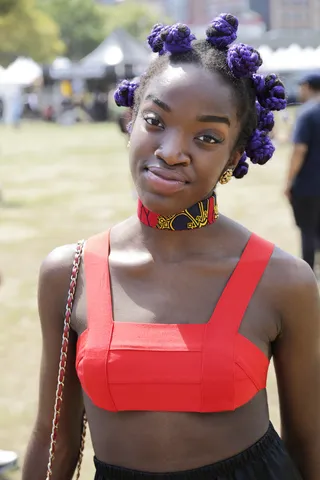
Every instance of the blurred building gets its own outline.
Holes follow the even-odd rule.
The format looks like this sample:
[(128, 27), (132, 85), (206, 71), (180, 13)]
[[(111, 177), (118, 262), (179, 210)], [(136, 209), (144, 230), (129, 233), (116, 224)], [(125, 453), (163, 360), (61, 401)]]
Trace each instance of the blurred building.
[(152, 0), (161, 3), (166, 13), (171, 16), (174, 20), (184, 21), (193, 24), (199, 25), (208, 23), (208, 20), (222, 12), (231, 12), (235, 14), (249, 10), (249, 0)]
[(280, 29), (320, 29), (320, 0), (270, 0), (270, 23), (271, 29), (279, 30)]
[(250, 0), (250, 9), (260, 14), (268, 29), (270, 28), (270, 0)]
[(235, 14), (240, 19), (240, 25), (239, 34), (241, 34), (240, 29), (246, 31), (248, 36), (256, 37), (262, 34), (266, 28), (265, 22), (260, 14), (250, 9), (250, 0), (146, 0), (149, 5), (151, 3), (160, 6), (164, 14), (176, 21), (187, 23), (192, 27), (198, 38), (205, 34), (205, 27), (215, 16), (223, 12), (229, 12)]

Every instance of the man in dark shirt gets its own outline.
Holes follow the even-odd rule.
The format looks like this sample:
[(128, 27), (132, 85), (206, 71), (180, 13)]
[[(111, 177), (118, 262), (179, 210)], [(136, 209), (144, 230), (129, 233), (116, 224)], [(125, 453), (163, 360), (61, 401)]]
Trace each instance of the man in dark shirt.
[(297, 226), (300, 227), (302, 243), (302, 255), (304, 260), (314, 269), (315, 254), (320, 218), (320, 74), (313, 73), (309, 75), (302, 80), (300, 84), (300, 91), (301, 101), (305, 103), (300, 108), (296, 122), (293, 135), (293, 150), (289, 168), (285, 193), (291, 202)]

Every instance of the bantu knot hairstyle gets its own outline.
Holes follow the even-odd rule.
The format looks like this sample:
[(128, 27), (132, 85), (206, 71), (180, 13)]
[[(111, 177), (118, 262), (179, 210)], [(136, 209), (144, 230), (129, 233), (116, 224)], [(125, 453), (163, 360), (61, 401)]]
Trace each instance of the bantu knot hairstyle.
[(135, 92), (139, 85), (139, 83), (137, 82), (130, 82), (126, 80), (124, 80), (124, 81), (120, 83), (114, 94), (114, 98), (117, 105), (118, 106), (128, 107), (132, 108), (134, 104), (134, 96)]
[(241, 43), (232, 46), (228, 49), (227, 58), (228, 64), (230, 69), (234, 75), (239, 78), (244, 77), (250, 77), (257, 72), (259, 68), (262, 64), (262, 60), (259, 52), (252, 47)]
[(189, 27), (184, 24), (178, 23), (171, 26), (165, 26), (161, 24), (156, 24), (153, 28), (150, 35), (148, 37), (148, 43), (153, 52), (162, 55), (166, 53), (178, 54), (192, 50), (191, 42), (196, 38), (191, 32)]
[(233, 173), (236, 178), (241, 178), (247, 174), (249, 166), (246, 160), (249, 157), (252, 163), (263, 165), (272, 157), (275, 149), (268, 135), (274, 126), (274, 116), (271, 110), (281, 110), (286, 107), (285, 90), (283, 84), (276, 75), (272, 74), (265, 77), (256, 74), (263, 62), (259, 52), (252, 47), (242, 43), (230, 45), (237, 38), (238, 20), (230, 14), (222, 14), (211, 23), (207, 30), (207, 41), (220, 50), (226, 50), (227, 65), (235, 78), (252, 78), (257, 98), (256, 103), (257, 127), (251, 134), (245, 147), (245, 151)]
[(244, 153), (240, 159), (240, 160), (233, 172), (233, 176), (235, 176), (235, 178), (240, 179), (244, 177), (248, 172), (249, 166), (247, 162), (246, 163), (247, 157), (246, 153)]
[(164, 47), (164, 43), (160, 36), (161, 32), (167, 28), (169, 28), (168, 27), (162, 24), (155, 24), (150, 34), (147, 39), (150, 47), (153, 52), (162, 55), (165, 53)]
[(242, 43), (233, 44), (237, 37), (238, 21), (233, 15), (224, 13), (220, 15), (212, 21), (206, 31), (206, 39), (197, 41), (187, 25), (178, 23), (171, 26), (156, 24), (148, 37), (149, 46), (154, 53), (158, 53), (159, 58), (154, 61), (146, 73), (141, 78), (141, 85), (137, 92), (138, 83), (125, 81), (120, 84), (115, 94), (115, 100), (118, 106), (134, 107), (133, 114), (133, 120), (136, 116), (145, 90), (150, 79), (162, 72), (169, 64), (193, 63), (213, 72), (218, 72), (230, 87), (233, 92), (236, 103), (238, 116), (242, 127), (235, 148), (244, 153), (233, 173), (236, 178), (243, 178), (247, 173), (249, 168), (248, 159), (254, 164), (264, 165), (272, 156), (275, 150), (269, 137), (274, 125), (274, 116), (272, 112), (281, 110), (286, 107), (286, 99), (284, 86), (278, 77), (274, 74), (263, 76), (258, 73), (259, 67), (263, 64), (259, 52), (252, 47)]
[(192, 50), (191, 42), (197, 38), (191, 33), (190, 29), (187, 25), (179, 23), (161, 30), (160, 35), (161, 40), (165, 43), (163, 47), (165, 52), (168, 52), (173, 54), (178, 53), (183, 53)]
[(259, 130), (271, 132), (273, 130), (275, 122), (274, 118), (274, 114), (269, 110), (261, 106), (261, 104), (257, 101), (256, 100), (256, 105), (257, 119), (258, 123), (257, 127)]
[(206, 33), (207, 37), (207, 41), (211, 43), (215, 47), (219, 49), (223, 49), (227, 47), (237, 38), (237, 32), (239, 23), (237, 18), (230, 14), (222, 14), (213, 20), (207, 29)]
[(280, 80), (276, 74), (270, 74), (265, 77), (258, 75), (254, 75), (253, 78), (254, 83), (257, 94), (257, 98), (259, 102), (263, 107), (272, 111), (279, 111), (285, 109), (287, 104), (286, 100), (285, 89), (283, 84)]
[(256, 129), (253, 133), (248, 142), (246, 148), (246, 155), (250, 158), (252, 163), (263, 165), (269, 160), (270, 160), (274, 153), (275, 149), (268, 135), (268, 132)]

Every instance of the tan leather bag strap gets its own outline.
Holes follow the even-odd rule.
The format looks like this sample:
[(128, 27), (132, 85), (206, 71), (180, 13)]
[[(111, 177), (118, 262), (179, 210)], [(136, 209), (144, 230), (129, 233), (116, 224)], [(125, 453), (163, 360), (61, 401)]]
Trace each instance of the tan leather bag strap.
[[(76, 289), (79, 270), (81, 262), (84, 245), (84, 241), (82, 240), (77, 243), (75, 255), (72, 268), (71, 277), (67, 300), (65, 311), (64, 325), (61, 348), (56, 393), (50, 445), (49, 454), (49, 459), (47, 469), (46, 480), (51, 480), (52, 476), (52, 468), (55, 454), (61, 407), (62, 405), (67, 361), (67, 357), (69, 341), (71, 316)], [(85, 442), (86, 428), (87, 422), (85, 412), (83, 416), (82, 435), (78, 461), (77, 468), (76, 480), (79, 480)]]

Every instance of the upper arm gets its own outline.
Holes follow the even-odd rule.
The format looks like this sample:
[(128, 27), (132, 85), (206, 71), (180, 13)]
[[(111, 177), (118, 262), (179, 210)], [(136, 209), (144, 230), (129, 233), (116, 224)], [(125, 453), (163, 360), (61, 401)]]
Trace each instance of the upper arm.
[(304, 143), (297, 143), (293, 146), (293, 150), (292, 157), (295, 159), (302, 161), (305, 159), (306, 154), (308, 150), (308, 145)]
[[(36, 430), (44, 442), (50, 437), (58, 374), (58, 369), (61, 347), (64, 322), (64, 312), (70, 280), (73, 259), (75, 252), (75, 246), (65, 246), (57, 249), (50, 253), (41, 266), (38, 287), (38, 304), (42, 335), (42, 350), (38, 412), (36, 424)], [(76, 373), (75, 366), (76, 344), (76, 335), (71, 329), (68, 348), (66, 375), (59, 427), (59, 441), (68, 444), (68, 448), (79, 449), (81, 430), (81, 421), (83, 412), (82, 391)]]
[(318, 287), (313, 273), (309, 266), (299, 259), (291, 260), (287, 281), (282, 290), (281, 301), (282, 331), (274, 346), (274, 360), (278, 384), (282, 429), (282, 435), (290, 451), (294, 456), (306, 479), (320, 478), (320, 464), (318, 460), (318, 454), (320, 447), (320, 307)]

